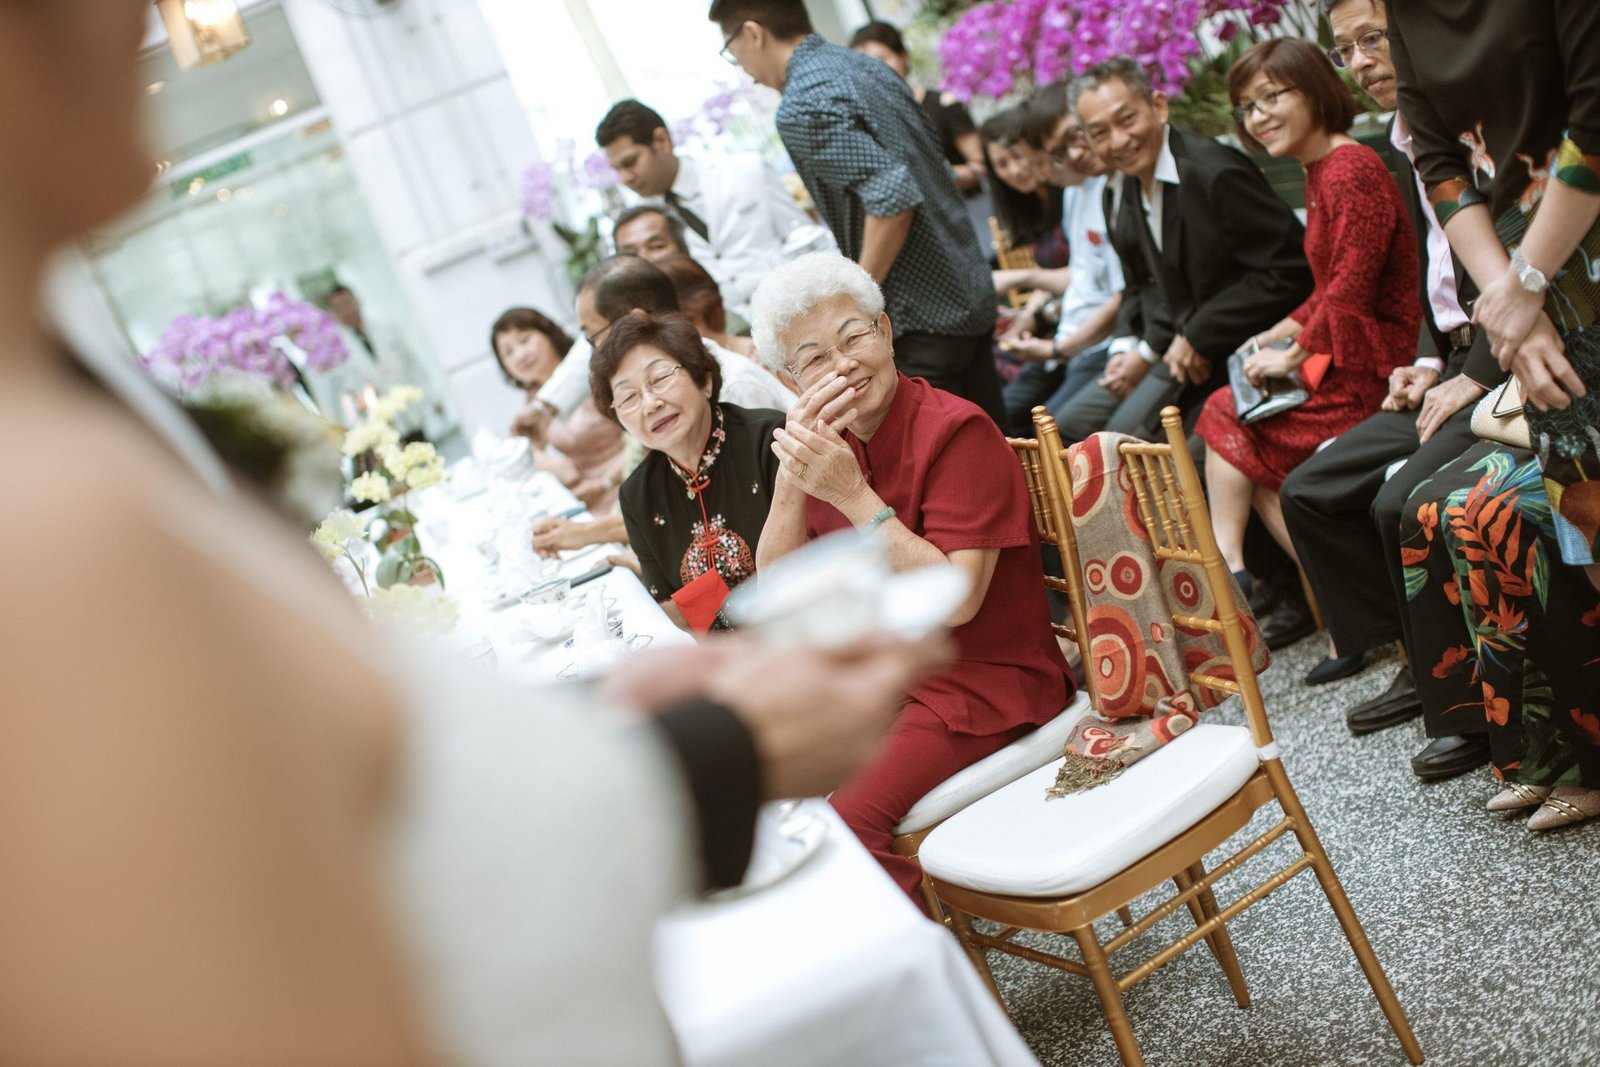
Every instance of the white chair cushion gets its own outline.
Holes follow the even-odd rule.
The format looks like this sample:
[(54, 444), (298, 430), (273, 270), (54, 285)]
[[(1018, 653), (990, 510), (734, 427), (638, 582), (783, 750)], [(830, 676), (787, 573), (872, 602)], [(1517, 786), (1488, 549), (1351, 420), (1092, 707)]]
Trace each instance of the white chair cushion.
[(981, 891), (1021, 897), (1062, 897), (1092, 888), (1156, 850), (1205, 817), (1243, 785), (1259, 765), (1256, 749), (1247, 728), (1202, 723), (1133, 765), (1109, 783), (1059, 799), (1047, 799), (1046, 790), (1053, 784), (1058, 766), (1055, 760), (966, 808), (935, 829), (921, 844), (918, 857), (925, 871), (942, 881)]
[(1013, 743), (966, 768), (942, 782), (917, 802), (895, 828), (895, 834), (915, 833), (932, 826), (1025, 774), (1061, 757), (1066, 740), (1077, 721), (1091, 711), (1087, 693), (1080, 690), (1073, 701), (1056, 717)]

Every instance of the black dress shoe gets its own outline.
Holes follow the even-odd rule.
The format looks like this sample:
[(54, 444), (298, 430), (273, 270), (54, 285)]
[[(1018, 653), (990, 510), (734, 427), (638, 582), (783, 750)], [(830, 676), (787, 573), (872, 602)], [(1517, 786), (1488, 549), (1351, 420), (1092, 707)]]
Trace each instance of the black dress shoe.
[(1423, 712), (1410, 668), (1403, 665), (1395, 675), (1388, 688), (1381, 694), (1352, 708), (1346, 715), (1347, 726), (1353, 734), (1360, 735), (1388, 728), (1413, 719)]
[(1326, 657), (1306, 675), (1304, 681), (1307, 686), (1314, 686), (1329, 683), (1359, 674), (1364, 667), (1365, 657), (1362, 652), (1351, 656), (1335, 657)]
[(1315, 632), (1316, 627), (1308, 607), (1302, 598), (1294, 598), (1281, 603), (1273, 612), (1260, 621), (1260, 634), (1270, 650), (1278, 651)]
[(1410, 761), (1414, 772), (1422, 781), (1435, 781), (1447, 779), (1468, 772), (1489, 762), (1490, 750), (1487, 739), (1480, 736), (1451, 736), (1434, 739)]

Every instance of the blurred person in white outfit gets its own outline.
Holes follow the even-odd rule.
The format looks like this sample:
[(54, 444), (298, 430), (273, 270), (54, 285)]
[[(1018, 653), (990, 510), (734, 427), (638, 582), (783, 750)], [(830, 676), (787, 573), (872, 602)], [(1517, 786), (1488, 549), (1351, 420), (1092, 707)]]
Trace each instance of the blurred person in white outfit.
[(759, 798), (825, 793), (855, 769), (892, 719), (895, 698), (923, 663), (923, 651), (889, 646), (840, 657), (743, 641), (642, 658), (603, 690), (510, 690), (492, 675), (455, 668), (437, 645), (407, 647), (373, 628), (303, 538), (236, 490), (190, 422), (119, 355), (82, 353), (88, 376), (45, 337), (38, 314), (47, 259), (136, 205), (148, 189), (150, 155), (140, 141), (138, 59), (148, 20), (147, 0), (0, 4), (0, 322), (0, 448), (14, 459), (0, 473), (0, 678), (0, 839), (6, 843), (0, 903), (0, 1061), (11, 1063), (675, 1064), (674, 1040), (651, 990), (649, 936), (657, 915), (696, 886), (738, 878)]

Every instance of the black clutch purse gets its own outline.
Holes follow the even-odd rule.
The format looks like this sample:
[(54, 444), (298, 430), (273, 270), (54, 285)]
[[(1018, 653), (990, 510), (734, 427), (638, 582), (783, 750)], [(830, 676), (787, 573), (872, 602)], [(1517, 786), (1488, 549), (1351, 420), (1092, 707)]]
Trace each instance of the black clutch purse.
[[(1252, 424), (1285, 412), (1306, 403), (1311, 396), (1299, 368), (1282, 377), (1265, 379), (1260, 387), (1247, 380), (1244, 370), (1245, 359), (1261, 349), (1253, 343), (1248, 348), (1237, 351), (1229, 357), (1227, 367), (1238, 419), (1241, 423)], [(1284, 351), (1293, 345), (1295, 341), (1286, 339), (1265, 347)]]

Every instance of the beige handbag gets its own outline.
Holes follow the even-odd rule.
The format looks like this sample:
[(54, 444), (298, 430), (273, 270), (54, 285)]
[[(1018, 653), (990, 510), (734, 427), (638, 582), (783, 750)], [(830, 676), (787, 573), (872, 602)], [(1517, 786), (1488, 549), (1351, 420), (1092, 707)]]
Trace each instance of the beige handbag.
[(1473, 412), (1470, 424), (1472, 432), (1481, 439), (1531, 450), (1531, 433), (1523, 411), (1523, 401), (1518, 380), (1513, 376), (1481, 398)]

